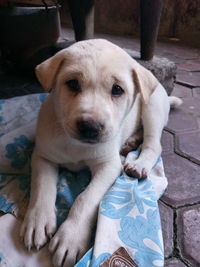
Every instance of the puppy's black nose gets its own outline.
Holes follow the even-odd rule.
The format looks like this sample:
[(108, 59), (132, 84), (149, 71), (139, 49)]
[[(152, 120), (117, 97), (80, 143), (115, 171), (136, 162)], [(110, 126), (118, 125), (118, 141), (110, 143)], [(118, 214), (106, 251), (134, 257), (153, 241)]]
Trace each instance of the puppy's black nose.
[(94, 141), (98, 140), (99, 137), (104, 127), (105, 126), (101, 123), (97, 121), (91, 120), (85, 120), (81, 119), (77, 121), (77, 127), (80, 138), (83, 139), (90, 141)]

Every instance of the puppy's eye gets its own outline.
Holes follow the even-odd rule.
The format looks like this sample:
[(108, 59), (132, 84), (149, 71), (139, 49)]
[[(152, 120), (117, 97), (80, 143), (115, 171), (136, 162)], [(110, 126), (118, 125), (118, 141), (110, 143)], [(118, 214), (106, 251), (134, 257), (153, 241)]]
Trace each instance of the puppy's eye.
[(66, 84), (69, 88), (71, 91), (76, 92), (80, 91), (80, 87), (78, 81), (79, 80), (70, 80), (66, 82)]
[(124, 90), (118, 85), (114, 84), (112, 87), (112, 96), (118, 97), (122, 95), (124, 92)]

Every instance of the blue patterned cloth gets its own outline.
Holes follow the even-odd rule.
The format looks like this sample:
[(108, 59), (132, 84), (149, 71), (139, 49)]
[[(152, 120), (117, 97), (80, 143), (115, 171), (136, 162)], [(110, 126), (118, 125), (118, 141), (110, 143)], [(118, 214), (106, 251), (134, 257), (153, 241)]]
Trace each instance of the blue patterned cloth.
[[(158, 205), (157, 201), (164, 191), (167, 185), (167, 181), (163, 169), (162, 159), (159, 158), (148, 179), (139, 181), (124, 174), (120, 176), (106, 194), (101, 202), (99, 209), (94, 245), (86, 254), (75, 266), (77, 267), (88, 266), (95, 267), (99, 266), (108, 258), (120, 247), (124, 247), (135, 262), (140, 267), (149, 267), (164, 266), (164, 255), (161, 226)], [(45, 101), (47, 94), (39, 94), (15, 98), (7, 100), (0, 100), (0, 198), (0, 210), (6, 213), (10, 213), (20, 218), (23, 217), (27, 206), (30, 190), (30, 158), (34, 146), (35, 124), (40, 105)], [(70, 171), (66, 169), (60, 169), (57, 187), (57, 193), (56, 206), (58, 211), (57, 222), (59, 226), (66, 218), (69, 210), (78, 194), (83, 191), (88, 184), (91, 178), (89, 169), (84, 169), (76, 173)], [(0, 245), (0, 267), (3, 261), (6, 262), (4, 255), (5, 248)], [(130, 152), (128, 156), (137, 158), (139, 151)]]

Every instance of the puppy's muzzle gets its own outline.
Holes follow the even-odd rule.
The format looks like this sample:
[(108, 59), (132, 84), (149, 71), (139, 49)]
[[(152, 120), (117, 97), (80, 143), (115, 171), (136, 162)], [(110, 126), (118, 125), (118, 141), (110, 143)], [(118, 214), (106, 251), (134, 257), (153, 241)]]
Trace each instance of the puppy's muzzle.
[(104, 125), (101, 123), (97, 121), (95, 121), (91, 119), (86, 120), (82, 119), (81, 119), (77, 121), (77, 128), (79, 137), (83, 142), (90, 143), (97, 143), (100, 139), (102, 132), (104, 128)]

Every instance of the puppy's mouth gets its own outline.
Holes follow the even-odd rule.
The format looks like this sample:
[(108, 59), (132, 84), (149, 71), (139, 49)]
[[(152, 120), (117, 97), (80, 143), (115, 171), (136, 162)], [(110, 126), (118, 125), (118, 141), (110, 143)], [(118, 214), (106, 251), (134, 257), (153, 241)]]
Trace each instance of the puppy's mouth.
[(100, 138), (95, 139), (91, 139), (80, 137), (78, 139), (81, 143), (94, 145), (95, 144), (101, 143)]
[(82, 143), (89, 144), (96, 144), (101, 143), (102, 135), (99, 131), (95, 131), (94, 129), (90, 130), (92, 129), (87, 129), (79, 131), (78, 132), (78, 140), (82, 142)]

